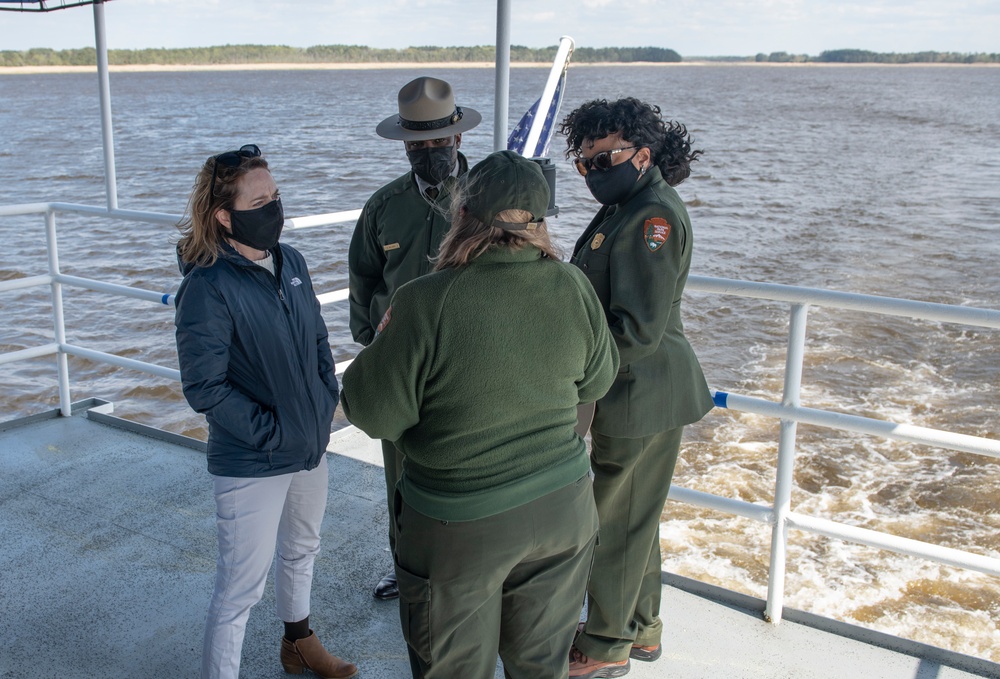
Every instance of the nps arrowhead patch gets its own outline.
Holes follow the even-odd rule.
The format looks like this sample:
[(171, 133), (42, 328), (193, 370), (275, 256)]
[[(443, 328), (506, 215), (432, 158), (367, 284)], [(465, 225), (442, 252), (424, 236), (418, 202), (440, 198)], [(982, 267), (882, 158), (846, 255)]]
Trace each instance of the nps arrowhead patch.
[(646, 245), (651, 252), (655, 252), (665, 243), (671, 232), (671, 225), (663, 218), (656, 217), (646, 220), (644, 225), (643, 234), (644, 241)]

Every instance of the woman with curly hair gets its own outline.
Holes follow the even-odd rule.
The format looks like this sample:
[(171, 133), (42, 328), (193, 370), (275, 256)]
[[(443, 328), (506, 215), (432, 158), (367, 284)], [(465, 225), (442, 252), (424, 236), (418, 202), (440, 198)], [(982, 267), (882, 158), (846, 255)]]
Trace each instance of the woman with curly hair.
[(693, 244), (692, 226), (684, 204), (674, 187), (690, 175), (691, 163), (703, 152), (691, 149), (691, 139), (684, 125), (662, 120), (660, 109), (631, 97), (615, 101), (593, 100), (567, 115), (561, 128), (568, 141), (567, 157), (571, 156), (593, 195), (603, 205), (575, 245), (572, 263), (582, 269), (598, 294), (620, 355), (620, 369), (611, 390), (597, 402), (592, 427), (591, 461), (600, 523), (600, 538), (588, 587), (588, 615), (571, 650), (570, 678), (618, 677), (629, 673), (630, 658), (649, 662), (660, 657), (662, 625), (659, 616), (661, 590), (659, 524), (677, 457), (684, 425), (698, 421), (714, 406), (701, 367), (683, 332), (680, 305), (689, 270)]

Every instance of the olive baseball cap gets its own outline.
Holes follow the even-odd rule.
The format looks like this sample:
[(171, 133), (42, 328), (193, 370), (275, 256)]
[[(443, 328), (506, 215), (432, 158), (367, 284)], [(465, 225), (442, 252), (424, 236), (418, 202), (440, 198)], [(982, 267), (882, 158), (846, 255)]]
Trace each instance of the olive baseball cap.
[[(484, 223), (509, 231), (534, 230), (542, 223), (549, 205), (550, 191), (541, 169), (536, 163), (510, 150), (503, 150), (491, 154), (474, 166), (468, 173), (468, 190), (464, 205), (475, 217)], [(522, 223), (503, 222), (496, 219), (497, 214), (509, 209), (519, 209), (531, 213), (533, 221)]]

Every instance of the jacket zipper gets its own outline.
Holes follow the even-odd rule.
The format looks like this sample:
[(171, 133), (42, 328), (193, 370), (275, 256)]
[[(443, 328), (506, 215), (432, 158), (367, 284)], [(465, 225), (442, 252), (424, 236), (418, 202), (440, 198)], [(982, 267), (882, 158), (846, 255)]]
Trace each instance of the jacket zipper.
[[(265, 276), (269, 276), (275, 281), (275, 290), (285, 312), (285, 318), (290, 337), (294, 337), (294, 333), (291, 320), (291, 313), (281, 286), (280, 275), (283, 264), (279, 270), (277, 263), (277, 258), (275, 258), (275, 272), (274, 274), (254, 264), (254, 268), (261, 269)], [(309, 377), (305, 372), (303, 359), (298, 347), (295, 350), (301, 374), (308, 385)], [(314, 412), (316, 412), (316, 404), (311, 391), (307, 388), (306, 393)], [(273, 466), (273, 448), (268, 451), (268, 458), (269, 466)], [(318, 444), (319, 438), (319, 429), (317, 428), (317, 437), (316, 441)], [(275, 408), (275, 420), (278, 420), (276, 406)]]

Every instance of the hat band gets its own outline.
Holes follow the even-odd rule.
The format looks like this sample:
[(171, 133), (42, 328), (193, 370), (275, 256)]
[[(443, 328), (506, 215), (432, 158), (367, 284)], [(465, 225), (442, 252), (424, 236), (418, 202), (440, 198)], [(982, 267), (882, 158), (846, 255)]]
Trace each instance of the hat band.
[(461, 108), (456, 106), (455, 110), (450, 116), (430, 121), (414, 121), (408, 120), (400, 116), (399, 123), (402, 128), (415, 131), (423, 131), (441, 129), (457, 123), (463, 116), (463, 112)]
[(537, 229), (540, 223), (541, 222), (507, 222), (496, 219), (492, 222), (492, 226), (508, 231), (518, 231), (525, 230), (532, 231)]

